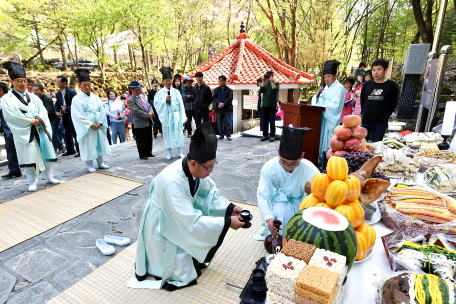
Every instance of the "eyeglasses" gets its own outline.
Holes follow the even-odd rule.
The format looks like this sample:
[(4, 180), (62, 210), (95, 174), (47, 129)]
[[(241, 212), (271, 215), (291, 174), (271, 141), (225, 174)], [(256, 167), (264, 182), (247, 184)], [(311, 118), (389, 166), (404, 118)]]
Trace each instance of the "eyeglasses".
[(205, 167), (202, 163), (196, 160), (194, 161), (196, 162), (205, 169), (206, 169), (208, 173), (212, 171), (213, 171), (214, 168), (216, 164), (218, 164), (216, 161), (215, 164), (210, 168)]
[(291, 167), (289, 168), (294, 169), (298, 167), (299, 166), (299, 162), (298, 164), (286, 164), (281, 161), (280, 157), (278, 157), (280, 165), (285, 168), (287, 167)]
[(27, 79), (14, 79), (13, 81), (15, 82), (22, 83), (27, 83)]

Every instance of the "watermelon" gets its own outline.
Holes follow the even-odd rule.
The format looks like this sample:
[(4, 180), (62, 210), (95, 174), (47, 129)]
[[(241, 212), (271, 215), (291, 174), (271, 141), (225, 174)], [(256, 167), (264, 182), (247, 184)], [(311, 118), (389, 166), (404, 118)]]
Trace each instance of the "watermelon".
[(292, 239), (314, 245), (318, 248), (328, 250), (346, 256), (348, 269), (349, 271), (356, 259), (357, 251), (357, 239), (354, 228), (346, 218), (341, 214), (334, 210), (322, 207), (315, 206), (309, 207), (299, 211), (291, 218), (284, 231), (284, 237), (287, 241)]

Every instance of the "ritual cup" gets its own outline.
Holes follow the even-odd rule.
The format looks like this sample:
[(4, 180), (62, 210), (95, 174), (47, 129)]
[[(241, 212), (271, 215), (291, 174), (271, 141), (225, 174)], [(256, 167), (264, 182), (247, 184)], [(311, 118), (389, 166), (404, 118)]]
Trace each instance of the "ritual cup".
[(251, 214), (249, 210), (242, 210), (240, 214), (241, 218), (242, 216), (242, 221), (244, 222), (248, 222), (252, 220), (253, 216)]
[(265, 274), (265, 272), (261, 269), (254, 269), (252, 273), (252, 289), (256, 291), (262, 291), (266, 289)]

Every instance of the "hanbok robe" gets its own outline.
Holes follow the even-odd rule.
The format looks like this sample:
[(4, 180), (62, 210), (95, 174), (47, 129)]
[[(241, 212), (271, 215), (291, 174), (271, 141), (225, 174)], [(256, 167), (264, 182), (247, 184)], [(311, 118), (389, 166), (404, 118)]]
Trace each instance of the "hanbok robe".
[(340, 124), (340, 121), (345, 98), (345, 87), (336, 80), (330, 87), (326, 86), (317, 101), (316, 94), (312, 99), (312, 103), (326, 108), (324, 112), (322, 112), (321, 133), (320, 137), (319, 158), (320, 160), (322, 157), (322, 153), (327, 151), (330, 147), (331, 138), (334, 136), (334, 128)]
[(221, 244), (231, 223), (231, 215), (235, 206), (221, 196), (214, 183), (209, 177), (195, 180), (198, 189), (191, 191), (190, 186), (194, 179), (189, 172), (186, 158), (176, 161), (163, 170), (151, 183), (149, 199), (142, 216), (137, 243), (136, 270), (136, 277), (142, 281), (148, 273), (162, 280), (154, 282), (146, 281), (152, 283), (153, 287), (146, 288), (158, 289), (163, 287), (167, 290), (172, 291), (169, 287), (179, 287), (196, 284), (195, 280), (200, 274), (200, 265), (210, 261)]
[[(40, 98), (34, 94), (24, 93), (31, 99), (27, 105), (27, 97), (22, 101), (16, 97), (12, 91), (10, 91), (2, 97), (2, 106), (3, 114), (9, 128), (13, 134), (15, 146), (20, 167), (36, 167), (37, 172), (46, 170), (44, 164), (47, 162), (54, 162), (57, 160), (52, 142), (52, 130), (48, 116), (48, 113)], [(35, 116), (39, 117), (42, 123), (37, 128), (30, 124), (35, 120)]]
[(167, 150), (174, 148), (181, 148), (184, 144), (183, 125), (186, 121), (185, 109), (184, 106), (181, 93), (177, 90), (171, 87), (170, 92), (171, 100), (169, 106), (165, 99), (168, 95), (168, 90), (165, 86), (157, 92), (154, 97), (154, 105), (160, 121), (162, 125), (164, 142), (164, 148)]
[(260, 233), (253, 237), (258, 240), (264, 240), (270, 233), (266, 220), (271, 218), (282, 222), (282, 229), (279, 234), (283, 234), (286, 226), (291, 218), (299, 209), (300, 204), (307, 194), (305, 192), (305, 185), (306, 181), (311, 182), (312, 177), (320, 171), (311, 162), (303, 158), (298, 167), (294, 169), (292, 173), (286, 172), (281, 165), (277, 156), (267, 162), (262, 168), (259, 183), (257, 190), (257, 199), (260, 210), (262, 224)]
[[(92, 93), (88, 95), (83, 92), (80, 92), (72, 99), (71, 116), (76, 132), (82, 161), (88, 161), (97, 159), (100, 156), (106, 155), (110, 153), (110, 147), (107, 138), (107, 130), (108, 126), (107, 121), (107, 116), (103, 105), (100, 98), (96, 95)], [(92, 130), (91, 125), (97, 123), (101, 123), (102, 125), (98, 130)]]

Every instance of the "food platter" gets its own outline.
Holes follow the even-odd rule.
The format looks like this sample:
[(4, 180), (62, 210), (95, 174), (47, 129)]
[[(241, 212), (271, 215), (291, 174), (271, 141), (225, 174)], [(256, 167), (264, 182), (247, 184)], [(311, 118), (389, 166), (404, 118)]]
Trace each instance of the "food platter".
[(372, 256), (373, 250), (370, 250), (370, 251), (366, 256), (364, 259), (360, 260), (358, 260), (354, 261), (354, 264), (360, 263), (365, 261)]

